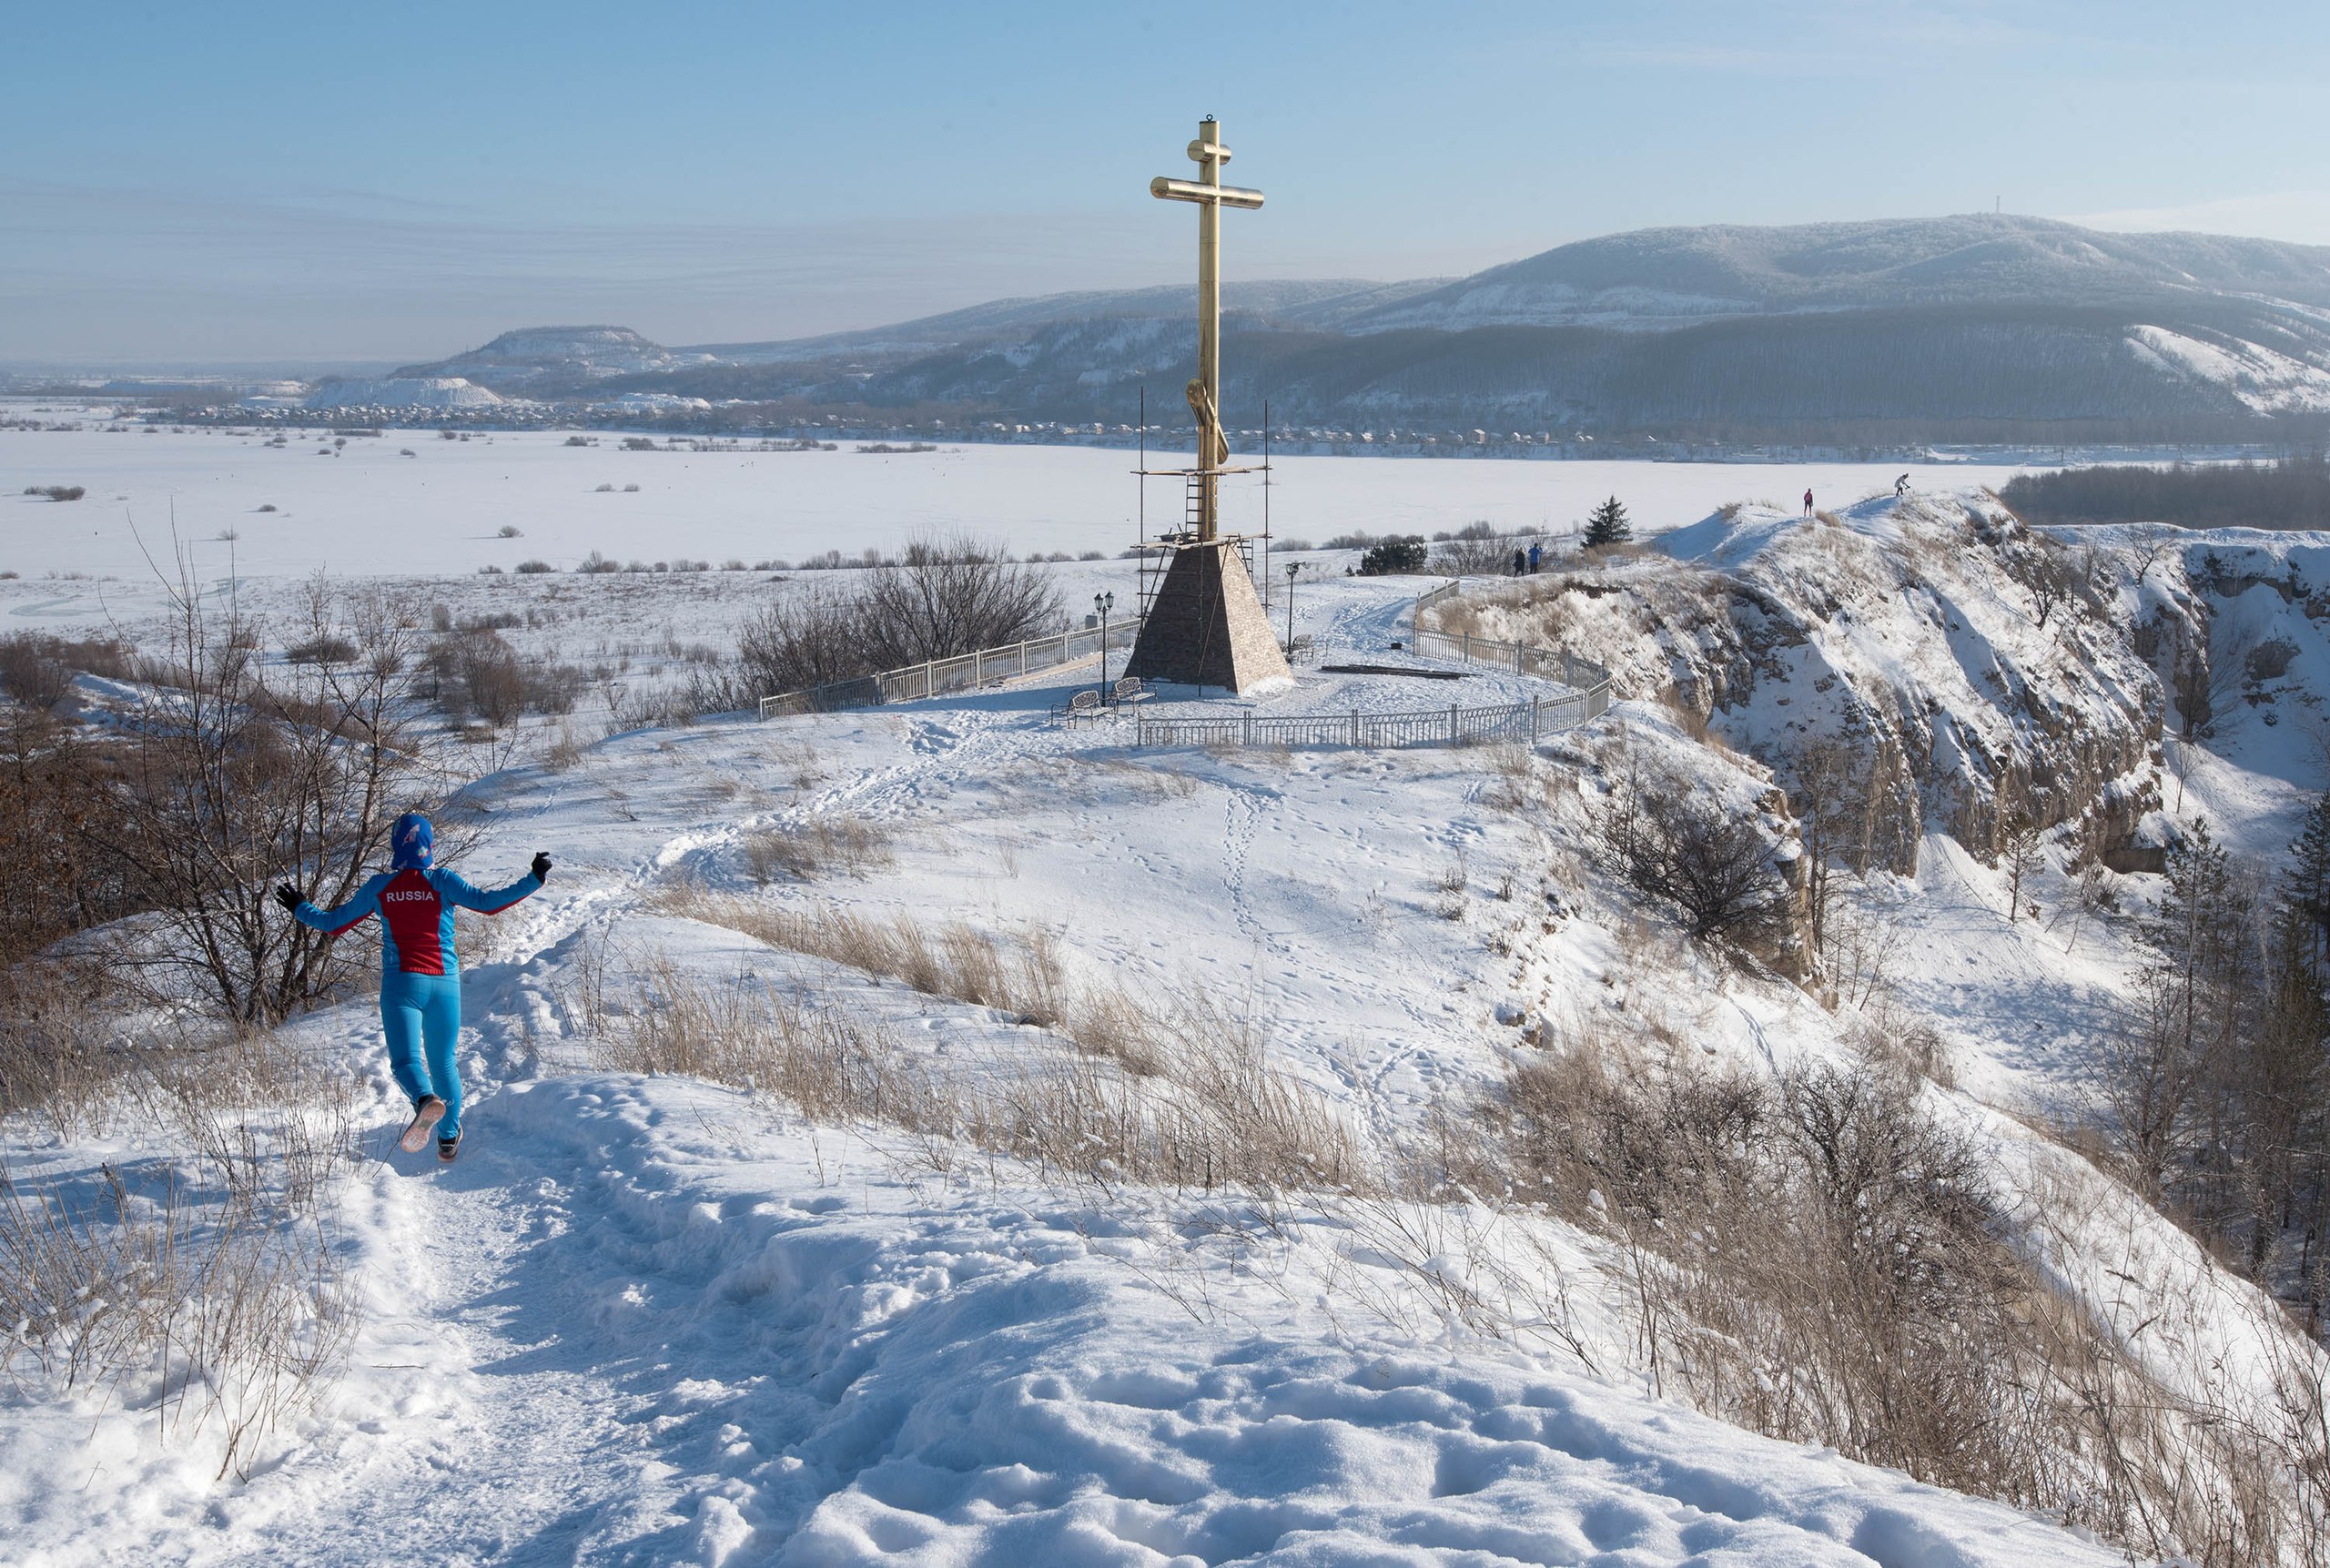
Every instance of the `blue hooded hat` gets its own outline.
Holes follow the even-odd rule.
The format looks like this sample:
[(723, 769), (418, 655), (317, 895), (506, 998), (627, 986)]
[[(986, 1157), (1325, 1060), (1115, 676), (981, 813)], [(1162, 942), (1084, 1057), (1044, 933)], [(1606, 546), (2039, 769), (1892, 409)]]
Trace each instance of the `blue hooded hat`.
[(390, 833), (392, 868), (400, 870), (409, 868), (427, 870), (431, 865), (433, 832), (430, 820), (419, 813), (407, 813), (396, 819)]

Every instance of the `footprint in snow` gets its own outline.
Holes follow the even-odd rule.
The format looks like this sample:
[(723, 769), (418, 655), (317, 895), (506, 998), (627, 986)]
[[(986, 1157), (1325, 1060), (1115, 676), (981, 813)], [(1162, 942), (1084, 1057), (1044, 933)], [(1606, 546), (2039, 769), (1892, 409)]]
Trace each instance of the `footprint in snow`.
[(958, 732), (946, 725), (927, 721), (919, 721), (916, 723), (910, 744), (916, 753), (927, 755), (942, 754), (960, 744), (962, 737)]

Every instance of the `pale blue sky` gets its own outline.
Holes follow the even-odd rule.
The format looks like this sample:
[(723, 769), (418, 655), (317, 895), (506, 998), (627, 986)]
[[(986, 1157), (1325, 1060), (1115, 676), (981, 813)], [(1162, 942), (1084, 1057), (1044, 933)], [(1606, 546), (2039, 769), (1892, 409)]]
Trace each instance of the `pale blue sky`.
[(1266, 190), (1268, 207), (1230, 218), (1228, 276), (1396, 278), (1468, 271), (1594, 235), (1653, 225), (1933, 215), (1991, 207), (2129, 228), (2188, 227), (2330, 244), (2330, 5), (2302, 4), (1492, 4), (1221, 6), (1218, 35), (1165, 6), (668, 5), (49, 5), (8, 6), (9, 75), (0, 125), (0, 360), (141, 361), (437, 357), (526, 323), (612, 320), (668, 343), (784, 337), (880, 323), (1005, 296), (1180, 280), (1189, 268), (1189, 211), (1147, 197), (1150, 175), (1176, 173), (1200, 114), (1221, 116), (1237, 180)]

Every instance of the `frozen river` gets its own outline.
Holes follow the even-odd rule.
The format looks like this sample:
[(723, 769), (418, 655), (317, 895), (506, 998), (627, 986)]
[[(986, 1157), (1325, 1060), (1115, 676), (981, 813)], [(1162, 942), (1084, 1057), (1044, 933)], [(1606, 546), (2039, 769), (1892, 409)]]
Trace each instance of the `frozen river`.
[[(258, 575), (463, 574), (537, 559), (567, 569), (596, 551), (618, 560), (797, 560), (828, 550), (894, 549), (917, 533), (968, 531), (1022, 553), (1119, 551), (1134, 541), (1138, 499), (1133, 452), (1096, 448), (968, 445), (899, 456), (860, 453), (851, 442), (827, 452), (623, 451), (617, 436), (571, 448), (563, 432), (497, 432), (449, 442), (431, 430), (269, 445), (265, 436), (202, 430), (147, 432), (0, 430), (0, 568), (29, 580), (69, 572), (123, 578), (148, 572), (137, 536), (166, 559), (171, 530), (198, 547), (202, 575)], [(1574, 529), (1604, 496), (1618, 495), (1644, 534), (1689, 523), (1728, 500), (1792, 503), (1808, 485), (1825, 508), (1889, 488), (1900, 465), (1760, 465), (1287, 456), (1277, 460), (1271, 501), (1274, 532), (1316, 542), (1349, 531), (1435, 533), (1484, 519), (1502, 531)], [(1913, 483), (1940, 487), (2002, 482), (2014, 468), (1950, 463), (1913, 470)], [(1251, 477), (1225, 499), (1226, 526), (1258, 531), (1262, 493)], [(1147, 501), (1151, 530), (1180, 516), (1176, 483), (1152, 480)], [(47, 484), (85, 486), (86, 500), (60, 504), (18, 492)]]

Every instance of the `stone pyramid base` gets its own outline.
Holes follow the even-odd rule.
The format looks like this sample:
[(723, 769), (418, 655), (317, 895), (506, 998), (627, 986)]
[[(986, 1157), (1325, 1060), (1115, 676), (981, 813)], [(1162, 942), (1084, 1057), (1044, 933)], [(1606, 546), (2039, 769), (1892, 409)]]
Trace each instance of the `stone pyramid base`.
[(1291, 671), (1234, 541), (1219, 541), (1180, 547), (1174, 553), (1136, 642), (1125, 673), (1150, 681), (1221, 687), (1241, 694), (1273, 678), (1291, 678)]

